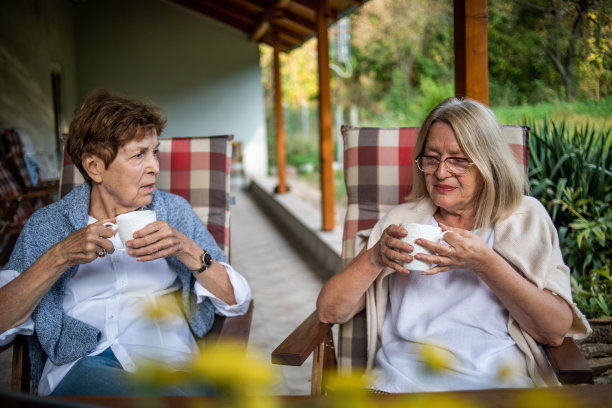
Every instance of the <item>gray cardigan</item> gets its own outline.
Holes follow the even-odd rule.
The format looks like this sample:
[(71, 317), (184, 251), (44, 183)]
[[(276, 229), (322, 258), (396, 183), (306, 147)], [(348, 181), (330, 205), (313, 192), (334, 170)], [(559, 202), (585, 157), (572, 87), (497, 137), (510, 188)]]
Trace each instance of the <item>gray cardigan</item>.
[[(72, 362), (94, 350), (101, 333), (95, 328), (83, 322), (66, 315), (63, 310), (63, 300), (66, 283), (78, 271), (78, 264), (67, 269), (42, 299), (32, 315), (35, 325), (34, 336), (28, 336), (28, 345), (32, 371), (33, 388), (37, 388), (46, 359), (49, 358), (56, 366)], [(87, 225), (90, 194), (90, 186), (84, 182), (60, 200), (35, 212), (29, 219), (18, 239), (9, 261), (5, 268), (23, 272), (48, 249), (75, 231)], [(152, 202), (148, 208), (156, 211), (157, 220), (166, 220), (170, 225), (189, 237), (202, 248), (208, 250), (216, 261), (227, 262), (227, 257), (217, 245), (214, 239), (186, 200), (176, 195), (156, 190)], [(182, 283), (182, 298), (185, 314), (194, 334), (202, 338), (210, 329), (214, 321), (215, 309), (209, 299), (197, 305), (197, 298), (193, 290), (195, 279), (187, 267), (172, 256), (166, 259), (171, 268), (176, 271)]]

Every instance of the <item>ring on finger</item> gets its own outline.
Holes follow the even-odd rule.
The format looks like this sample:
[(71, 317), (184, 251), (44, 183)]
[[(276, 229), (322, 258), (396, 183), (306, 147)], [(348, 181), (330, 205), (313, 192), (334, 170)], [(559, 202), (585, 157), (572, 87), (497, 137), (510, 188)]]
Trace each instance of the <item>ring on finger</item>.
[(107, 255), (107, 251), (105, 249), (101, 249), (103, 250), (97, 252), (97, 256), (100, 258), (102, 258), (106, 256)]
[(448, 246), (448, 249), (447, 256), (450, 256), (453, 251), (454, 248), (452, 246)]

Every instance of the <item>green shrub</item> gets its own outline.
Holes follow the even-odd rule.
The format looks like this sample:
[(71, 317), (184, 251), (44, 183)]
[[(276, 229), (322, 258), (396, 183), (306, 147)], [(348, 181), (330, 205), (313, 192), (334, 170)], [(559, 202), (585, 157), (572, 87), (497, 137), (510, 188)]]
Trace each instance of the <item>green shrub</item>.
[(300, 173), (308, 173), (314, 171), (318, 171), (319, 163), (319, 157), (318, 144), (314, 141), (293, 136), (286, 144), (287, 165), (296, 167)]
[(571, 279), (574, 298), (578, 305), (589, 318), (609, 316), (612, 305), (612, 280), (610, 276), (612, 248), (612, 211), (609, 204), (612, 200), (612, 165), (610, 128), (596, 132), (588, 124), (570, 129), (563, 120), (557, 125), (551, 121), (530, 122), (531, 131), (529, 175), (532, 195), (540, 199), (547, 208), (559, 232), (560, 243), (564, 259), (572, 271)]

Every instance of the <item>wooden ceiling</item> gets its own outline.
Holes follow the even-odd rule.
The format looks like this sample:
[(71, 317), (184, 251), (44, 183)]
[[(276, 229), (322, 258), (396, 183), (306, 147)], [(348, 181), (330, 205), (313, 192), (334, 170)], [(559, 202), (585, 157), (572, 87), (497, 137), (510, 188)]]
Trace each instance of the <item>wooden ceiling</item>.
[[(299, 46), (316, 34), (316, 14), (317, 6), (321, 0), (170, 0), (174, 2), (213, 19), (228, 25), (244, 33), (249, 40), (266, 44), (273, 46), (275, 33), (277, 33), (280, 51), (287, 52)], [(368, 0), (326, 0), (326, 14), (329, 24), (350, 13)]]

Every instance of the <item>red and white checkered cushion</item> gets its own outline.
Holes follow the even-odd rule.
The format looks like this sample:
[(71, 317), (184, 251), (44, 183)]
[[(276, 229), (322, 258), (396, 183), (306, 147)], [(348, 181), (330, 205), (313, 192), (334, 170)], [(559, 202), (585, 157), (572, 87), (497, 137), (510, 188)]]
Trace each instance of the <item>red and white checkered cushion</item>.
[[(230, 240), (229, 230), (230, 220), (230, 185), (231, 145), (232, 135), (203, 137), (181, 137), (160, 139), (159, 155), (160, 173), (157, 184), (158, 189), (179, 195), (188, 200), (195, 211), (211, 233), (219, 246), (224, 252), (228, 253)], [(60, 184), (60, 196), (64, 196), (77, 185), (81, 184), (84, 180), (68, 155), (64, 151)]]
[[(419, 127), (383, 128), (362, 128), (343, 125), (341, 129), (344, 141), (344, 174), (348, 200), (342, 242), (342, 265), (346, 266), (355, 256), (355, 238), (358, 231), (370, 229), (393, 207), (403, 202), (411, 190), (414, 160), (414, 149), (418, 134)], [(364, 313), (360, 313), (347, 323), (341, 326), (339, 338), (338, 361), (342, 371), (346, 373), (358, 367), (365, 367), (366, 333)], [(513, 126), (503, 126), (503, 131), (514, 154), (518, 165), (522, 166), (527, 174), (529, 159), (529, 127)]]
[[(362, 128), (343, 125), (341, 129), (344, 141), (344, 173), (348, 202), (343, 235), (342, 261), (345, 266), (354, 256), (354, 240), (358, 231), (372, 228), (380, 218), (396, 205), (402, 203), (411, 190), (414, 160), (414, 149), (418, 134), (419, 127), (383, 128)], [(529, 156), (528, 143), (529, 128), (518, 126), (503, 126), (503, 132), (514, 153), (518, 163), (524, 166), (527, 172)]]
[[(28, 190), (33, 187), (32, 183), (29, 176), (23, 154), (23, 148), (18, 133), (13, 129), (5, 129), (1, 135), (0, 146), (0, 197), (5, 198), (19, 196)], [(32, 210), (40, 207), (41, 203), (36, 200), (34, 209), (25, 210), (21, 204), (15, 210), (12, 219), (1, 220), (4, 225), (19, 225), (24, 223), (28, 218)], [(9, 201), (0, 203), (4, 214), (11, 213), (10, 208), (17, 202)]]

